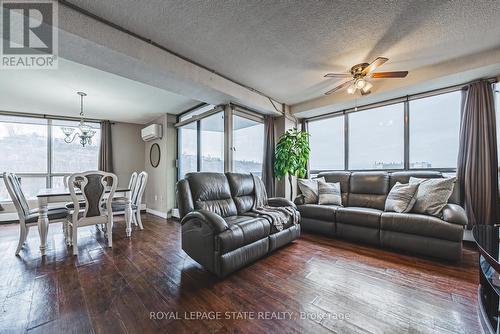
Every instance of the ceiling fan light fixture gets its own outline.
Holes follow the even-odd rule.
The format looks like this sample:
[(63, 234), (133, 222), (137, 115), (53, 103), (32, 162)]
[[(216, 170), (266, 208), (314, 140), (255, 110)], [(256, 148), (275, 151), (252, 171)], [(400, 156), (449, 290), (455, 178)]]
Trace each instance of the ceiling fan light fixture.
[(356, 86), (353, 84), (351, 85), (347, 88), (347, 93), (350, 94), (354, 94), (356, 90)]
[(368, 93), (371, 89), (372, 87), (373, 89), (373, 84), (369, 83), (371, 82), (366, 81), (364, 86), (361, 90), (365, 93)]
[(367, 82), (363, 79), (361, 78), (357, 80), (356, 80), (355, 84), (356, 88), (361, 89), (363, 89), (363, 86), (364, 88)]

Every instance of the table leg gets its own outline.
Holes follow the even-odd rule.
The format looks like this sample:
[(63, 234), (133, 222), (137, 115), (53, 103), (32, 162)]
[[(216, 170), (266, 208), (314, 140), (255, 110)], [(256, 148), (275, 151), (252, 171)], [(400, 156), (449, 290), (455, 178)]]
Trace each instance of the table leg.
[(127, 237), (131, 237), (132, 228), (131, 227), (133, 216), (132, 207), (130, 202), (128, 202), (126, 208), (125, 212), (126, 228), (126, 233)]
[(48, 217), (48, 203), (46, 197), (39, 197), (38, 200), (39, 207), (38, 228), (40, 239), (40, 251), (42, 256), (44, 257), (47, 246), (47, 237), (49, 224)]

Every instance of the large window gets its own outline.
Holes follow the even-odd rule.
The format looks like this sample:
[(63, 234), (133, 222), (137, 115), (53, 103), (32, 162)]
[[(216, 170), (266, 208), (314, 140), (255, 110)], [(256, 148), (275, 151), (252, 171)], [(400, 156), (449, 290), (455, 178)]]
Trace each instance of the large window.
[(200, 121), (200, 150), (201, 160), (200, 171), (209, 172), (224, 172), (224, 120), (223, 113), (219, 112), (208, 117), (204, 118)]
[(310, 169), (314, 171), (317, 170), (326, 170), (330, 169), (335, 170), (344, 170), (344, 149), (344, 116), (337, 116), (331, 118), (309, 122), (308, 125), (308, 130), (311, 135), (310, 135), (309, 139), (311, 151), (310, 156)]
[[(251, 172), (260, 176), (262, 169), (264, 131), (263, 118), (256, 114), (240, 107), (227, 106), (221, 107), (204, 106), (180, 115), (177, 122), (178, 136), (178, 179), (185, 178), (186, 173), (199, 171), (204, 172), (222, 172), (231, 171), (247, 173)], [(195, 115), (190, 117), (185, 115)]]
[(349, 169), (400, 169), (404, 168), (404, 105), (401, 103), (353, 113), (349, 114)]
[[(74, 172), (98, 169), (98, 154), (100, 139), (100, 131), (98, 122), (92, 124), (96, 129), (92, 144), (83, 148), (77, 143), (68, 144), (64, 143), (64, 135), (60, 129), (60, 125), (69, 126), (76, 126), (78, 122), (36, 118), (0, 115), (0, 146), (2, 150), (2, 159), (0, 159), (0, 172), (14, 172), (20, 177), (23, 191), (28, 198), (34, 198), (40, 188), (61, 186), (63, 176)], [(0, 179), (0, 201), (10, 201), (10, 197), (5, 187), (4, 181)]]
[(248, 173), (252, 173), (261, 176), (262, 171), (264, 128), (263, 123), (242, 116), (234, 115), (233, 118), (233, 168), (235, 172)]
[[(66, 174), (79, 171), (84, 171), (95, 170), (98, 165), (98, 161), (100, 137), (100, 131), (97, 130), (92, 139), (92, 144), (83, 147), (78, 140), (76, 140), (69, 144), (64, 141), (65, 136), (61, 129), (61, 126), (77, 128), (79, 122), (73, 121), (65, 121), (53, 120), (51, 129), (52, 131), (52, 173), (64, 173)], [(76, 157), (72, 159), (67, 157)]]
[(410, 168), (456, 168), (458, 152), (460, 120), (460, 113), (461, 93), (457, 91), (449, 93), (415, 100), (409, 102), (409, 108), (410, 112), (409, 125), (410, 139), (409, 143), (410, 163)]
[[(312, 119), (308, 121), (311, 148), (310, 167), (313, 173), (326, 170), (371, 170), (436, 169), (446, 172), (452, 172), (456, 169), (459, 141), (461, 98), (461, 91), (448, 91), (438, 95), (428, 96), (423, 95), (403, 98), (399, 102), (375, 108), (358, 111), (349, 110), (328, 118)], [(500, 106), (500, 93), (496, 92), (496, 104)], [(497, 117), (497, 130), (500, 134), (500, 117)], [(344, 157), (347, 152), (347, 166), (344, 165)], [(343, 128), (346, 122), (348, 126), (346, 135)], [(497, 144), (498, 150), (500, 155), (500, 144)]]

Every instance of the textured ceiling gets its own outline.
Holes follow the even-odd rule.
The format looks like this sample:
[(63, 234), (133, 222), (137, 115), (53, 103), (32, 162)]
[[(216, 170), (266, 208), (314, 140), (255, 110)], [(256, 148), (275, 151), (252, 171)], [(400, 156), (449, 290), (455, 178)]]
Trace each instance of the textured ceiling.
[(156, 0), (143, 1), (125, 0), (69, 0), (74, 4), (123, 27), (152, 40), (179, 54), (290, 105), (318, 97), (336, 82), (322, 78), (324, 73), (332, 71), (345, 71), (355, 63), (370, 61), (378, 56), (390, 57), (389, 61), (382, 70), (413, 70), (490, 49), (500, 45), (500, 1), (477, 0), (473, 1), (417, 0), (383, 1), (289, 1), (279, 0), (257, 1), (248, 0), (236, 1), (213, 0), (209, 1), (178, 0), (174, 1)]
[(65, 60), (60, 57), (58, 70), (9, 70), (8, 75), (0, 75), (0, 110), (28, 113), (78, 117), (80, 105), (79, 97), (75, 92), (82, 91), (88, 94), (85, 100), (85, 116), (89, 118), (106, 119), (124, 122), (144, 124), (166, 113), (177, 114), (200, 103), (176, 94), (86, 66)]

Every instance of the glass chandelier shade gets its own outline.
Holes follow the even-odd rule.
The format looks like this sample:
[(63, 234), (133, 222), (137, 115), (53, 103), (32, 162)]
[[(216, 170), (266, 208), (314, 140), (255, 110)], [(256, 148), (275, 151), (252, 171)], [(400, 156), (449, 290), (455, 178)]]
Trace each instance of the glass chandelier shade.
[(84, 118), (83, 99), (87, 94), (83, 92), (76, 92), (80, 97), (81, 102), (80, 115), (80, 122), (77, 128), (78, 130), (76, 133), (74, 127), (61, 127), (61, 129), (66, 136), (64, 140), (67, 143), (71, 143), (78, 137), (81, 145), (84, 147), (92, 144), (92, 138), (96, 132), (89, 124), (85, 123)]

